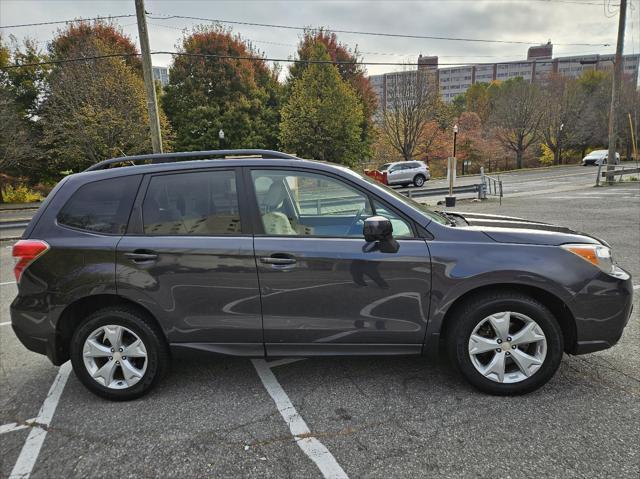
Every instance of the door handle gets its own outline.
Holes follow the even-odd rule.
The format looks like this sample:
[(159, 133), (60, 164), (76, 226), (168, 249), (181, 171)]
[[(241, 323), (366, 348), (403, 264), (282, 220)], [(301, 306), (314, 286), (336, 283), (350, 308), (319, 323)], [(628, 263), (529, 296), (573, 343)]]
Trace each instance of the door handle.
[(273, 256), (269, 257), (261, 257), (260, 262), (264, 264), (279, 265), (291, 265), (297, 262), (295, 258), (287, 257), (276, 257)]
[(132, 261), (137, 263), (150, 261), (154, 261), (158, 259), (158, 254), (151, 252), (133, 252), (129, 253), (125, 253), (124, 256)]

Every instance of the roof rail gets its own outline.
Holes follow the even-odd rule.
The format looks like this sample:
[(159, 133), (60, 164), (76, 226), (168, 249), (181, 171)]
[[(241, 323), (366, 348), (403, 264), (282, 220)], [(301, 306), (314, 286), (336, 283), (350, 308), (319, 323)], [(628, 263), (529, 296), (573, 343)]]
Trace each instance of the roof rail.
[(298, 157), (284, 153), (271, 150), (255, 149), (244, 149), (240, 150), (214, 150), (186, 152), (180, 152), (153, 154), (147, 154), (114, 158), (101, 161), (89, 167), (84, 171), (93, 171), (105, 169), (114, 164), (150, 160), (154, 163), (162, 163), (171, 162), (202, 157), (223, 156), (235, 156), (246, 155), (255, 156), (259, 155), (264, 158), (277, 159), (299, 159)]

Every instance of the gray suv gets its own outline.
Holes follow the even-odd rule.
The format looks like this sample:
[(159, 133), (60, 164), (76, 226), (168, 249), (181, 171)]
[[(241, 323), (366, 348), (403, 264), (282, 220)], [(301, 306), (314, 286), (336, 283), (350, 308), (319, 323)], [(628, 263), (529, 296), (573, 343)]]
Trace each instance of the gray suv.
[(612, 347), (619, 339), (631, 313), (632, 287), (630, 275), (616, 265), (605, 241), (561, 227), (517, 218), (432, 211), (386, 187), (341, 166), (299, 159), (282, 153), (257, 150), (156, 154), (107, 160), (62, 180), (47, 198), (13, 249), (18, 294), (11, 306), (12, 327), (26, 348), (45, 355), (57, 366), (70, 359), (78, 379), (95, 394), (114, 400), (132, 399), (149, 391), (167, 370), (170, 357), (193, 351), (247, 357), (401, 355), (428, 355), (444, 349), (470, 384), (490, 394), (523, 394), (544, 385), (554, 374), (564, 353), (581, 354)]

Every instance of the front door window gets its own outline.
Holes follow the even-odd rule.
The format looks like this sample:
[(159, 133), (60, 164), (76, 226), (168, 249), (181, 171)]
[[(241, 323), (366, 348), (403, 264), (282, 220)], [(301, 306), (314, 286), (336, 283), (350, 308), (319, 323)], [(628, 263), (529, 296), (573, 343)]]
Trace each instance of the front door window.
[(344, 182), (331, 177), (313, 173), (272, 170), (252, 170), (252, 177), (256, 193), (261, 219), (265, 234), (279, 236), (350, 237), (362, 237), (363, 220), (375, 214), (388, 217), (394, 225), (394, 236), (403, 238), (412, 237), (412, 233), (408, 223), (377, 201), (371, 203), (368, 196)]

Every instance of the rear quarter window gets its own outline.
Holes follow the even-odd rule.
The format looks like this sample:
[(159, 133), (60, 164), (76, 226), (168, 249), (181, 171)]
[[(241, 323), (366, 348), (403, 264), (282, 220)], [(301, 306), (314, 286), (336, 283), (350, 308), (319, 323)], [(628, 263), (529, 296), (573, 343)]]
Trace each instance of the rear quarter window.
[(114, 234), (124, 234), (134, 199), (141, 179), (140, 175), (115, 178), (88, 183), (82, 186), (74, 193), (61, 210), (57, 217), (58, 224), (69, 227), (97, 233)]

